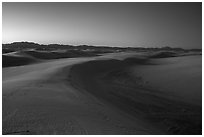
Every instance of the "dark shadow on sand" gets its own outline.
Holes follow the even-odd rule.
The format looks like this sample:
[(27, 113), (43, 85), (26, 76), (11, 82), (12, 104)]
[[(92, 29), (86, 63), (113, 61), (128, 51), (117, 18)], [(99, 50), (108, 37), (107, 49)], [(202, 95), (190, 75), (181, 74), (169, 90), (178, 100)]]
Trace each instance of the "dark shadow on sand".
[(99, 99), (118, 108), (119, 109), (135, 117), (142, 119), (147, 122), (169, 134), (178, 134), (182, 135), (186, 134), (202, 134), (202, 108), (203, 107), (183, 102), (179, 100), (172, 98), (168, 95), (163, 92), (158, 91), (145, 86), (142, 81), (141, 78), (133, 77), (128, 73), (127, 68), (133, 65), (140, 65), (151, 64), (148, 59), (129, 58), (122, 61), (114, 59), (110, 60), (90, 61), (82, 64), (74, 65), (71, 69), (70, 76), (72, 85), (82, 91), (90, 93)]

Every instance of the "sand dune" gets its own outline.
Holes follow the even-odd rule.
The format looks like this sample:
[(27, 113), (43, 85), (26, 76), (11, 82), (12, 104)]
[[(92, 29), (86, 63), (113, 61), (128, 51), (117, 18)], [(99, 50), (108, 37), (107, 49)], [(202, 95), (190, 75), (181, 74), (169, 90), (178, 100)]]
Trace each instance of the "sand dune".
[(69, 58), (80, 57), (84, 57), (99, 56), (95, 53), (86, 52), (75, 50), (62, 50), (48, 51), (30, 50), (24, 50), (20, 51), (16, 51), (7, 53), (4, 53), (2, 56), (3, 60), (2, 61), (2, 66), (5, 67), (19, 66), (26, 65), (39, 62), (41, 61), (54, 59)]
[[(201, 134), (200, 129), (200, 114), (201, 108), (196, 105), (183, 102), (178, 100), (174, 100), (165, 94), (151, 90), (148, 87), (144, 88), (142, 79), (137, 77), (131, 77), (128, 72), (129, 66), (138, 65), (146, 65), (152, 63), (144, 55), (132, 53), (113, 53), (98, 57), (76, 58), (52, 60), (42, 63), (16, 67), (3, 68), (2, 84), (3, 98), (3, 134)], [(185, 113), (191, 111), (194, 116), (190, 118)], [(187, 132), (190, 127), (191, 131)], [(182, 116), (186, 118), (181, 119)]]
[(25, 51), (25, 53), (39, 59), (53, 59), (68, 58), (79, 57), (83, 57), (96, 56), (96, 54), (92, 53), (85, 52), (81, 51), (73, 50), (68, 50), (66, 51), (45, 51), (47, 52), (43, 51)]
[(94, 58), (80, 58), (76, 59), (63, 59), (32, 65), (23, 66), (12, 68), (3, 68), (3, 134), (143, 134), (162, 133), (156, 130), (151, 126), (141, 121), (130, 116), (125, 113), (103, 103), (90, 94), (86, 94), (73, 88), (69, 83), (70, 78), (68, 76), (70, 66), (74, 64), (86, 61), (93, 60)]
[(173, 94), (183, 100), (194, 104), (201, 105), (202, 103), (202, 74), (202, 56), (196, 55), (198, 56), (185, 56), (170, 58), (162, 59), (158, 59), (154, 60), (154, 65), (139, 66), (137, 65), (133, 66), (130, 70), (131, 74), (136, 75), (134, 76), (139, 76), (146, 80), (147, 84), (148, 85), (156, 88), (167, 93), (169, 93)]
[[(151, 65), (155, 62), (147, 59), (129, 58), (122, 61), (117, 60), (93, 61), (79, 65), (75, 65), (72, 69), (71, 73), (73, 85), (82, 89), (84, 89), (100, 99), (115, 106), (132, 115), (132, 116), (139, 117), (145, 121), (147, 121), (152, 124), (161, 129), (168, 134), (201, 134), (201, 117), (202, 117), (201, 113), (202, 111), (201, 106), (201, 102), (199, 102), (199, 105), (193, 103), (189, 103), (185, 102), (179, 98), (175, 97), (175, 94), (171, 94), (169, 90), (174, 89), (174, 86), (165, 92), (161, 92), (159, 88), (154, 88), (151, 86), (147, 85), (145, 79), (138, 74), (136, 69), (135, 77), (130, 70), (133, 65), (136, 68), (142, 66), (141, 68), (146, 68), (146, 66), (151, 74)], [(182, 75), (183, 74), (178, 72), (170, 77), (175, 77), (183, 76), (179, 79), (188, 83), (185, 84), (190, 84), (201, 82), (201, 78), (197, 81), (186, 81), (186, 77)], [(162, 79), (157, 78), (160, 74), (159, 75), (159, 68), (157, 73), (153, 71), (152, 78), (156, 79), (161, 82), (163, 87), (168, 86), (168, 79), (171, 84), (171, 79), (166, 78), (166, 84), (163, 83)], [(177, 70), (173, 69), (169, 68), (165, 73), (169, 73), (173, 74), (172, 71), (183, 71), (177, 68)], [(140, 69), (141, 72), (145, 74), (146, 73), (145, 69)], [(187, 68), (193, 64), (188, 64), (188, 66), (182, 65)], [(177, 92), (189, 92), (184, 89), (181, 91)], [(195, 94), (194, 91), (190, 91), (192, 95)], [(194, 86), (200, 87), (200, 85), (194, 84)], [(185, 87), (183, 84), (179, 87)], [(201, 94), (201, 88), (198, 93)], [(202, 98), (199, 96), (199, 100)]]
[(15, 52), (4, 53), (2, 56), (2, 67), (10, 67), (19, 66), (31, 64), (40, 62), (40, 60), (39, 59), (32, 56), (28, 54), (24, 51), (13, 51)]

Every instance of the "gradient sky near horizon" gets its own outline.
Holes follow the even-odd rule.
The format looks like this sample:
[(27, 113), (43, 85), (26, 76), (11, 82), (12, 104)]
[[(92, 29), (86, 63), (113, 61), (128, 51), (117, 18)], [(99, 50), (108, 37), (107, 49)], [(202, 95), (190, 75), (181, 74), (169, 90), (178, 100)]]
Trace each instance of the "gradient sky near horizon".
[(2, 29), (3, 27), (2, 37), (3, 43), (9, 43), (19, 41), (29, 41), (44, 44), (54, 43), (63, 44), (69, 44), (78, 45), (82, 44), (95, 45), (119, 46), (152, 47), (159, 47), (166, 46), (188, 48), (202, 48), (202, 3), (197, 2), (193, 3), (137, 3), (139, 2), (131, 3), (63, 3), (19, 3), (7, 3), (3, 2), (2, 7)]

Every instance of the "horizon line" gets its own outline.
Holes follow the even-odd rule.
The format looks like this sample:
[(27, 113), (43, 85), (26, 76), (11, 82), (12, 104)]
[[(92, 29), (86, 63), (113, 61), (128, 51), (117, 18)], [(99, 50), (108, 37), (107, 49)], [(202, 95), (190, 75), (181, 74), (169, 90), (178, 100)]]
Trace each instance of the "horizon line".
[(147, 48), (145, 49), (152, 48), (166, 48), (168, 47), (174, 49), (178, 48), (183, 49), (198, 49), (202, 50), (202, 46), (201, 48), (189, 48), (175, 47), (168, 46), (154, 47), (150, 47), (136, 46), (130, 46), (126, 47), (118, 46), (102, 45), (98, 45), (84, 44), (72, 45), (74, 44), (67, 44), (55, 43), (43, 44), (45, 43), (40, 43), (32, 41), (16, 41), (12, 42), (4, 43), (2, 41), (2, 44), (6, 44), (19, 43), (24, 43), (22, 42), (27, 43), (32, 43), (40, 45), (53, 45), (51, 44), (55, 45), (54, 44), (58, 45), (71, 46), (84, 46), (82, 45), (87, 46), (101, 47), (105, 47), (120, 48)]

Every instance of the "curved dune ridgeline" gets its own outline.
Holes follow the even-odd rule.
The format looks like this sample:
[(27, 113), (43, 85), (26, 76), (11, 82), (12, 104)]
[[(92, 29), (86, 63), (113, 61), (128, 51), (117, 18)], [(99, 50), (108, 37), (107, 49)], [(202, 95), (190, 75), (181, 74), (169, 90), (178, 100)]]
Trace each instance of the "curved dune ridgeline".
[(100, 100), (110, 105), (114, 106), (120, 110), (135, 117), (140, 118), (144, 121), (163, 131), (167, 134), (201, 134), (202, 124), (202, 107), (197, 105), (184, 102), (180, 100), (172, 95), (166, 93), (146, 85), (145, 80), (141, 77), (134, 76), (128, 71), (131, 66), (136, 65), (149, 65), (153, 63), (147, 59), (129, 58), (122, 61), (113, 59), (111, 60), (103, 60), (91, 61), (80, 64), (75, 65), (71, 68), (70, 73), (71, 82), (74, 87), (82, 91), (86, 94), (87, 92), (96, 97)]

